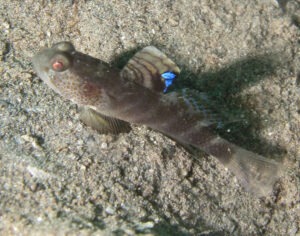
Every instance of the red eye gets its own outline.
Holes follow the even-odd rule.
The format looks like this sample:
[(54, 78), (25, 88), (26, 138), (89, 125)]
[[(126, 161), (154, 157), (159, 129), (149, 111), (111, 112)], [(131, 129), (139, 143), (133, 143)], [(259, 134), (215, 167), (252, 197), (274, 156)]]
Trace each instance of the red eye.
[(52, 64), (50, 64), (52, 68), (55, 72), (62, 72), (68, 69), (71, 65), (71, 60), (68, 55), (66, 55), (63, 53), (56, 53), (58, 54), (54, 55), (50, 62)]
[(54, 62), (53, 62), (52, 66), (53, 70), (58, 71), (62, 71), (64, 68), (64, 63), (60, 61), (56, 61)]

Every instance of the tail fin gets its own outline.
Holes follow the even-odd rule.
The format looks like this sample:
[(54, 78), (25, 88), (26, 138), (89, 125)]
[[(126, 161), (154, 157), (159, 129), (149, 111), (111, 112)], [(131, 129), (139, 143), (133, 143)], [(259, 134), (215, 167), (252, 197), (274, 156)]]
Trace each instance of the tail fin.
[(273, 188), (274, 184), (279, 177), (281, 173), (281, 168), (280, 163), (274, 162), (276, 161), (269, 160), (264, 157), (259, 155), (236, 146), (235, 152), (230, 161), (226, 166), (235, 174), (244, 188), (248, 191), (253, 193), (258, 196), (264, 196), (270, 194)]
[(210, 142), (204, 146), (203, 150), (210, 154), (214, 156), (224, 164), (230, 171), (234, 173), (241, 184), (246, 190), (252, 193), (257, 196), (265, 196), (271, 193), (274, 183), (277, 181), (281, 174), (281, 166), (278, 162), (271, 160), (267, 159), (264, 157), (244, 149), (225, 140), (219, 137), (213, 142)]

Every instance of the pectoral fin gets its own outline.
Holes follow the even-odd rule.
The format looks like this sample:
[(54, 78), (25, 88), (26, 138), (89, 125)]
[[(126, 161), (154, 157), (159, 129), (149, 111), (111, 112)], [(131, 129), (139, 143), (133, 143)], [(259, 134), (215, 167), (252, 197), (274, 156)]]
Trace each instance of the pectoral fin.
[(154, 90), (158, 92), (167, 92), (168, 87), (173, 84), (174, 79), (180, 74), (180, 70), (176, 64), (163, 53), (159, 50), (153, 46), (149, 46), (144, 48), (138, 52), (130, 59), (128, 63), (121, 72), (121, 76), (140, 84), (147, 88)]
[(112, 117), (110, 117), (103, 115), (91, 108), (85, 107), (81, 107), (80, 110), (80, 118), (82, 122), (96, 130), (100, 132), (105, 134), (109, 133), (116, 134), (121, 133), (125, 133), (130, 132), (131, 128), (129, 123)]

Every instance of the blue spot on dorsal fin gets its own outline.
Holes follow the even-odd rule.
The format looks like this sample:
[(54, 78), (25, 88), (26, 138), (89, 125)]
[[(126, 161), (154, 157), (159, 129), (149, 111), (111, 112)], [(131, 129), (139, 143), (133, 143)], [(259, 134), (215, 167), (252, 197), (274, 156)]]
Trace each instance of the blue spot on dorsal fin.
[(168, 87), (172, 85), (174, 80), (175, 79), (177, 75), (173, 72), (171, 71), (167, 71), (161, 74), (162, 79), (163, 78), (165, 85), (165, 87), (163, 91), (165, 94), (167, 91)]

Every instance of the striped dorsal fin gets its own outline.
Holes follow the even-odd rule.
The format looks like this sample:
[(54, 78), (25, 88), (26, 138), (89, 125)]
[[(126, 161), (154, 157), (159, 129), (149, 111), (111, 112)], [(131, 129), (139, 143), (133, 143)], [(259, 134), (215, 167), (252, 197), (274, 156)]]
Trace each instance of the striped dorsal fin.
[(180, 74), (180, 70), (176, 64), (163, 53), (154, 46), (149, 46), (144, 48), (138, 52), (132, 57), (124, 68), (121, 72), (121, 76), (144, 86), (145, 87), (158, 92), (162, 92), (166, 93), (168, 88), (173, 82), (173, 80)]

